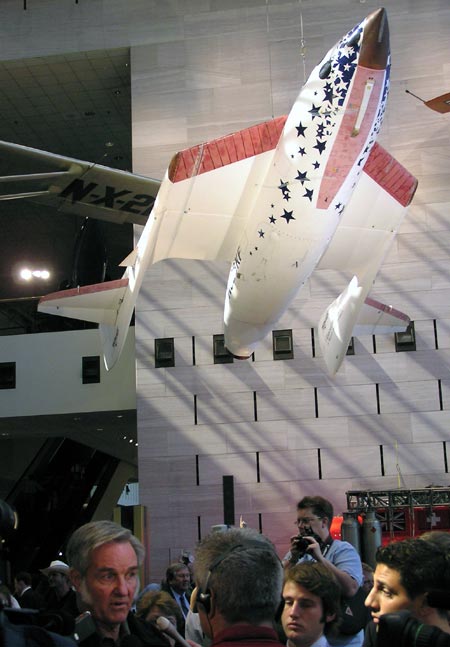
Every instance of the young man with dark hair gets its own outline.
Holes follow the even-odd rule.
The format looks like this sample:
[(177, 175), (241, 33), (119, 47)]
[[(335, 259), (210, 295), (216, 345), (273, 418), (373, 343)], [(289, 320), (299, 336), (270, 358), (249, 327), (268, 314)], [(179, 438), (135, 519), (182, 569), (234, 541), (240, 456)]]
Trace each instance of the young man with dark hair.
[(286, 573), (282, 596), (284, 603), (281, 619), (284, 632), (287, 639), (287, 647), (329, 647), (327, 637), (336, 633), (336, 629), (339, 622), (340, 600), (340, 589), (335, 578), (326, 567), (318, 563), (303, 563), (289, 569)]
[(375, 633), (380, 617), (385, 614), (405, 610), (410, 611), (411, 615), (424, 624), (437, 627), (446, 633), (450, 633), (450, 628), (447, 610), (431, 606), (428, 599), (432, 591), (448, 591), (450, 587), (449, 561), (444, 551), (431, 542), (419, 538), (393, 542), (378, 549), (376, 555), (376, 565), (373, 588), (367, 596), (365, 604), (370, 607), (373, 621), (366, 630), (365, 645), (376, 644)]

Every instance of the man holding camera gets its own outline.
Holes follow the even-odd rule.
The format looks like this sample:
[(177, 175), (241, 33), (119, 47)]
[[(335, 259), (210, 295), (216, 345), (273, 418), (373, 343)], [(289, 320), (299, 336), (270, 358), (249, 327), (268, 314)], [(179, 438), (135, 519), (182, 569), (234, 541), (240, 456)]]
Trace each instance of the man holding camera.
[(394, 542), (378, 549), (376, 555), (377, 564), (374, 575), (374, 585), (366, 599), (365, 606), (370, 607), (373, 621), (367, 626), (364, 646), (377, 645), (376, 630), (383, 615), (406, 610), (422, 624), (434, 626), (446, 633), (450, 633), (448, 610), (439, 606), (439, 599), (446, 598), (448, 604), (448, 593), (450, 586), (450, 576), (448, 560), (443, 550), (429, 541), (418, 538)]
[[(298, 563), (309, 561), (318, 562), (324, 565), (335, 577), (339, 585), (343, 597), (348, 598), (355, 596), (363, 581), (361, 560), (355, 548), (348, 542), (332, 539), (330, 532), (330, 528), (333, 518), (333, 506), (329, 501), (319, 496), (307, 496), (300, 500), (297, 506), (297, 519), (298, 535), (291, 538), (291, 548), (283, 560), (286, 569)], [(329, 641), (333, 646), (360, 647), (363, 641), (363, 629), (349, 635), (341, 633), (336, 638)]]

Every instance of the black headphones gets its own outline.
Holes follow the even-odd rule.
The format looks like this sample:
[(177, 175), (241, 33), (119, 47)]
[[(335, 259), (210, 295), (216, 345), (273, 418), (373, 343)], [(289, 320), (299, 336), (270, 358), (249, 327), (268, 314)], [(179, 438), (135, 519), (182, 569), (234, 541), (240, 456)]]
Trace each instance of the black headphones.
[[(204, 592), (200, 586), (197, 587), (197, 592), (196, 601), (203, 606), (207, 615), (210, 615), (211, 605), (211, 592), (209, 588), (209, 583), (211, 575), (216, 568), (233, 552), (237, 550), (242, 551), (252, 549), (267, 550), (271, 550), (270, 546), (256, 540), (250, 540), (244, 544), (237, 544), (228, 549), (227, 551), (219, 555), (212, 563), (209, 568), (209, 569), (205, 584), (205, 588)], [(195, 613), (197, 610), (195, 607), (194, 609)]]

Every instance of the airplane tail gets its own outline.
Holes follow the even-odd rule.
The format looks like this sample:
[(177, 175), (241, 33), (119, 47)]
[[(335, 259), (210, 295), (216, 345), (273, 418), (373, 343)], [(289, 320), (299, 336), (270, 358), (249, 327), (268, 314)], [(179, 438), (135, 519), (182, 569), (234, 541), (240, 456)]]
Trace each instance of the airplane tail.
[(110, 370), (117, 360), (124, 344), (133, 308), (122, 308), (122, 304), (126, 301), (131, 292), (126, 272), (122, 279), (65, 290), (49, 294), (41, 298), (38, 305), (38, 311), (65, 317), (98, 323), (101, 338), (102, 348), (106, 368)]
[(319, 344), (328, 370), (331, 375), (335, 375), (339, 368), (346, 354), (352, 335), (363, 334), (384, 334), (405, 331), (410, 321), (409, 317), (403, 313), (393, 308), (370, 298), (366, 298), (367, 290), (359, 282), (355, 275), (346, 288), (328, 307), (319, 320), (318, 328)]

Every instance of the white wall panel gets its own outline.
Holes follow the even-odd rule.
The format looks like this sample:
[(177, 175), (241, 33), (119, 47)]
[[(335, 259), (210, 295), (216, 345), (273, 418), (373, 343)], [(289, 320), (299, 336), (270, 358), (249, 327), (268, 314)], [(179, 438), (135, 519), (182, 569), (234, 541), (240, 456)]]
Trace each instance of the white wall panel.
[(318, 390), (318, 405), (319, 417), (349, 416), (354, 415), (371, 414), (377, 412), (376, 391), (374, 385), (356, 385), (352, 386), (345, 386), (341, 388), (329, 387), (320, 387)]
[(147, 428), (158, 427), (165, 423), (170, 425), (170, 421), (179, 422), (183, 424), (192, 424), (194, 421), (194, 399), (192, 395), (187, 393), (183, 394), (183, 397), (165, 396), (146, 399), (144, 394), (141, 393), (139, 397), (138, 418), (140, 424), (145, 424)]
[(431, 380), (427, 381), (422, 381), (400, 382), (395, 384), (387, 382), (379, 385), (380, 406), (380, 410), (383, 414), (404, 412), (405, 411), (433, 411), (439, 409), (439, 399), (438, 384), (436, 380)]
[(351, 450), (345, 447), (340, 447), (326, 448), (321, 450), (322, 477), (326, 482), (329, 479), (336, 479), (344, 475), (349, 478), (376, 476), (381, 475), (380, 454), (379, 447), (375, 446), (352, 446)]
[(260, 452), (260, 467), (261, 481), (265, 482), (278, 483), (294, 481), (299, 479), (306, 480), (310, 479), (314, 480), (319, 478), (319, 473), (317, 453), (317, 449), (306, 449), (302, 450), (291, 450), (288, 452)]
[(399, 471), (404, 477), (411, 474), (422, 474), (425, 466), (430, 473), (442, 473), (444, 469), (444, 457), (443, 444), (440, 442), (430, 442), (420, 443), (416, 442), (415, 444), (404, 445), (398, 444), (397, 446), (387, 445), (383, 447), (384, 462), (386, 474), (394, 475)]
[(201, 486), (222, 483), (222, 477), (225, 475), (233, 475), (236, 481), (244, 483), (255, 483), (257, 479), (256, 458), (256, 453), (243, 453), (235, 454), (230, 453), (222, 455), (201, 455), (199, 458), (199, 479)]
[(410, 416), (411, 420), (412, 440), (415, 442), (423, 442), (450, 441), (450, 414), (448, 410), (444, 412), (438, 411), (411, 413)]
[(98, 331), (94, 329), (54, 333), (28, 334), (13, 336), (0, 336), (0, 362), (16, 362), (16, 389), (0, 389), (0, 411), (2, 417), (55, 414), (66, 414), (76, 412), (103, 411), (126, 409), (134, 409), (136, 405), (136, 388), (134, 360), (134, 328), (131, 327), (116, 371), (107, 371), (100, 358), (100, 383), (82, 384), (82, 357), (87, 356), (101, 356), (102, 352)]
[(265, 391), (258, 391), (257, 396), (257, 411), (258, 421), (276, 420), (283, 419), (297, 419), (314, 417), (315, 410), (314, 389), (285, 389), (287, 390), (277, 392)]
[(349, 417), (348, 422), (349, 434), (349, 443), (352, 445), (379, 445), (387, 443), (391, 443), (394, 438), (398, 442), (406, 443), (412, 442), (413, 436), (412, 428), (413, 424), (411, 419), (414, 414), (408, 413), (385, 414), (366, 416), (357, 416)]
[(197, 399), (197, 413), (199, 425), (208, 424), (212, 424), (220, 422), (225, 423), (248, 421), (254, 420), (254, 412), (253, 393), (245, 392), (239, 392), (237, 393), (228, 393), (226, 398), (219, 395), (200, 394)]

